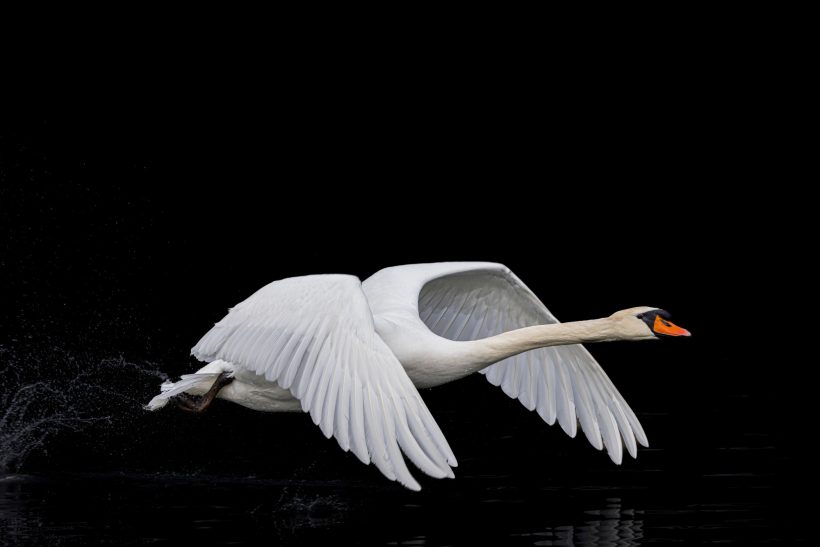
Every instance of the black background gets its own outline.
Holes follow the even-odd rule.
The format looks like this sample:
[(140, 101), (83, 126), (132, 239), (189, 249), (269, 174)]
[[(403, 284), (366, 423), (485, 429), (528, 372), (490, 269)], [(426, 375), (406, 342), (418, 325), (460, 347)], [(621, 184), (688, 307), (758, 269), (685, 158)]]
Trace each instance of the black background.
[[(95, 361), (119, 357), (176, 375), (195, 370), (187, 350), (230, 307), (270, 280), (301, 274), (341, 272), (365, 277), (388, 265), (449, 260), (486, 260), (506, 263), (564, 321), (604, 316), (624, 307), (651, 305), (667, 309), (694, 337), (662, 343), (600, 345), (591, 349), (643, 421), (652, 446), (664, 449), (661, 455), (646, 452), (623, 464), (625, 484), (655, 468), (662, 491), (697, 503), (711, 487), (709, 476), (726, 472), (765, 478), (765, 494), (755, 493), (755, 479), (738, 479), (736, 496), (764, 496), (774, 519), (799, 520), (789, 494), (799, 458), (787, 438), (802, 429), (790, 366), (779, 351), (771, 358), (778, 318), (796, 313), (781, 278), (785, 258), (776, 211), (786, 208), (778, 188), (792, 179), (776, 105), (761, 92), (755, 70), (728, 69), (720, 60), (702, 66), (651, 63), (546, 87), (526, 78), (490, 87), (481, 77), (454, 86), (444, 73), (423, 82), (394, 76), (381, 87), (352, 90), (337, 82), (274, 94), (250, 86), (225, 94), (186, 88), (142, 99), (105, 100), (76, 102), (16, 113), (3, 123), (0, 192), (1, 343), (7, 359), (49, 378), (65, 359)], [(55, 436), (22, 465), (24, 471), (196, 472), (217, 476), (248, 475), (370, 484), (384, 479), (323, 439), (304, 415), (260, 415), (222, 402), (202, 417), (142, 413), (135, 403), (152, 397), (159, 379), (115, 374), (105, 380), (124, 396), (109, 426)], [(478, 377), (423, 393), (462, 463), (455, 475), (504, 474), (503, 482), (526, 489), (532, 475), (569, 489), (611, 465), (581, 438), (571, 441)], [(423, 479), (424, 495), (470, 499), (472, 487)], [(735, 445), (770, 448), (751, 453), (730, 450)]]

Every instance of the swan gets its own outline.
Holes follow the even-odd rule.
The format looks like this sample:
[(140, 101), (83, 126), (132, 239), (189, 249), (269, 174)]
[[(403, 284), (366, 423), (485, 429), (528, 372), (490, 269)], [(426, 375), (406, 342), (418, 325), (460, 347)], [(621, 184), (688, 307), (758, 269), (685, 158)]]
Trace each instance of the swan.
[(343, 451), (351, 451), (365, 464), (373, 463), (385, 476), (416, 492), (421, 486), (409, 471), (401, 452), (423, 472), (435, 478), (453, 477), (457, 461), (447, 440), (421, 398), (418, 389), (439, 386), (478, 372), (529, 410), (535, 410), (550, 426), (556, 422), (573, 438), (579, 425), (595, 449), (606, 449), (611, 460), (620, 465), (624, 446), (633, 459), (637, 454), (637, 444), (649, 446), (640, 422), (598, 363), (581, 344), (621, 340), (653, 340), (691, 335), (669, 321), (669, 313), (654, 307), (633, 307), (599, 319), (561, 323), (519, 278), (502, 264), (486, 262), (450, 262), (395, 266), (381, 270), (364, 281), (349, 275), (310, 275), (273, 281), (234, 307), (199, 340), (190, 353), (208, 365), (176, 382), (166, 381), (145, 408), (156, 411), (171, 401), (184, 410), (202, 412), (218, 397), (260, 412), (306, 411), (328, 439), (333, 435)]

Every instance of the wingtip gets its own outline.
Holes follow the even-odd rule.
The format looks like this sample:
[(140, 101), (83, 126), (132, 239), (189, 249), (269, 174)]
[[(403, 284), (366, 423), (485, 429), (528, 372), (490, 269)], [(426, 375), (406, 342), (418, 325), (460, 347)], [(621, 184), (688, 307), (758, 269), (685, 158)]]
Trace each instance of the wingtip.
[(324, 435), (327, 439), (330, 439), (333, 434), (333, 429), (332, 425), (328, 424), (324, 421), (319, 421), (321, 422), (317, 424)]
[(648, 440), (646, 434), (637, 418), (635, 418), (633, 423), (631, 424), (636, 441), (642, 446), (645, 447), (649, 447)]
[(363, 453), (359, 450), (354, 449), (351, 446), (351, 452), (365, 465), (370, 465), (371, 461), (370, 457), (368, 453)]
[(637, 447), (634, 442), (632, 443), (623, 443), (626, 448), (628, 453), (633, 459), (637, 458)]
[(571, 438), (575, 438), (577, 435), (577, 429), (574, 430), (568, 426), (565, 427), (562, 423), (560, 425), (562, 430)]

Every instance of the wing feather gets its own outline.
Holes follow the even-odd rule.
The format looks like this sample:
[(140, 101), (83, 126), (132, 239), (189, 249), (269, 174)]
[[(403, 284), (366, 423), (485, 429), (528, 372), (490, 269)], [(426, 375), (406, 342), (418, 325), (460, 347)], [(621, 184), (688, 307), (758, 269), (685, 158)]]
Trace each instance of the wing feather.
[[(574, 438), (579, 424), (592, 445), (601, 450), (605, 445), (612, 460), (620, 464), (624, 447), (634, 458), (637, 450), (636, 443), (647, 446), (647, 439), (638, 419), (601, 367), (582, 345), (570, 345), (536, 349), (501, 361), (481, 371), (490, 383), (500, 387), (508, 396), (518, 399), (528, 410), (535, 410), (550, 425), (557, 421), (566, 433)], [(518, 328), (559, 322), (534, 294), (504, 265), (489, 263), (440, 263), (397, 267), (409, 278), (415, 277), (421, 280), (415, 298), (420, 320), (434, 333), (445, 338), (460, 341), (480, 339)]]
[(335, 411), (333, 416), (335, 436), (340, 447), (346, 452), (350, 450), (350, 432), (351, 428), (350, 417), (350, 379), (348, 370), (342, 370), (340, 376)]
[[(405, 464), (401, 451), (425, 473), (437, 478), (451, 476), (456, 461), (444, 436), (399, 362), (375, 330), (371, 311), (357, 278), (343, 275), (325, 275), (285, 279), (269, 284), (235, 307), (194, 346), (192, 354), (204, 361), (223, 359), (290, 390), (326, 437), (334, 436), (342, 449), (351, 451), (365, 464), (372, 463), (387, 477), (415, 490), (421, 488)], [(438, 302), (447, 297), (446, 293), (434, 296)]]
[(351, 403), (352, 424), (351, 431), (351, 446), (355, 455), (365, 464), (370, 464), (370, 453), (367, 446), (364, 422), (364, 410), (363, 395), (364, 389), (357, 375), (354, 379)]

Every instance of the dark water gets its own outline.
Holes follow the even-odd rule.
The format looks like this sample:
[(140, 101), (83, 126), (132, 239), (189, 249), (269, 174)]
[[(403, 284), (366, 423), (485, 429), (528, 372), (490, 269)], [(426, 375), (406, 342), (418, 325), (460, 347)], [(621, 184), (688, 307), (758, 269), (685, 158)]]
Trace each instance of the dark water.
[[(304, 414), (263, 415), (221, 401), (204, 416), (188, 416), (170, 409), (151, 414), (139, 408), (163, 377), (157, 364), (35, 345), (4, 348), (4, 364), (16, 371), (3, 386), (4, 406), (0, 426), (5, 473), (0, 476), (0, 545), (167, 544), (196, 541), (212, 543), (443, 545), (589, 545), (798, 543), (806, 540), (804, 517), (790, 491), (793, 461), (775, 431), (771, 399), (721, 385), (719, 398), (705, 388), (697, 405), (685, 405), (688, 396), (672, 391), (652, 397), (631, 389), (652, 446), (617, 467), (582, 438), (570, 439), (475, 377), (424, 394), (460, 460), (455, 480), (436, 481), (417, 473), (424, 489), (419, 493), (407, 492), (326, 440)], [(36, 359), (41, 368), (30, 378), (25, 372), (28, 359)], [(119, 389), (106, 389), (115, 378)]]
[(52, 476), (8, 475), (0, 479), (0, 523), (3, 544), (81, 545), (96, 542), (120, 544), (145, 543), (173, 543), (179, 540), (231, 544), (255, 540), (276, 543), (439, 545), (474, 544), (483, 541), (506, 545), (638, 545), (646, 543), (730, 543), (737, 544), (793, 542), (797, 537), (788, 520), (778, 517), (766, 477), (737, 475), (709, 477), (710, 490), (698, 493), (654, 488), (648, 480), (637, 486), (585, 484), (572, 487), (552, 486), (537, 479), (527, 486), (508, 476), (459, 476), (457, 486), (431, 487), (416, 496), (373, 482), (278, 480), (174, 475), (141, 475), (124, 473), (109, 475), (80, 474)]

